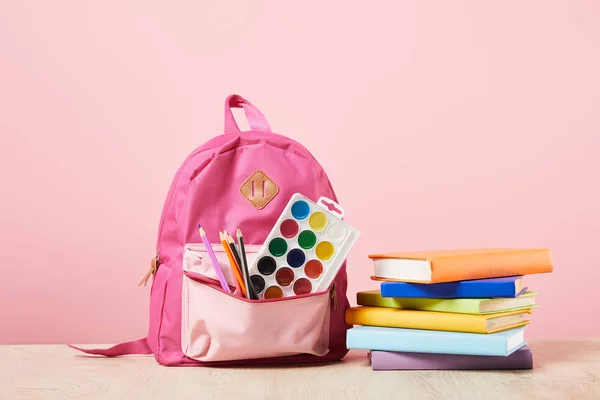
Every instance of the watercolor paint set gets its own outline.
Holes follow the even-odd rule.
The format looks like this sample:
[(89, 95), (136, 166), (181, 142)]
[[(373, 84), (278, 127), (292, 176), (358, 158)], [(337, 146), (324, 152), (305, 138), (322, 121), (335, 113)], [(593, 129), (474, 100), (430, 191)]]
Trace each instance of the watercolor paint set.
[[(316, 203), (300, 193), (295, 193), (289, 201), (258, 252), (249, 266), (241, 230), (238, 226), (236, 233), (237, 241), (226, 232), (219, 232), (222, 247), (227, 256), (231, 273), (226, 270), (227, 275), (234, 277), (235, 294), (253, 300), (261, 300), (292, 297), (325, 291), (330, 287), (354, 244), (361, 233), (343, 220), (344, 211), (337, 203), (322, 196)], [(203, 228), (198, 224), (199, 232), (222, 290), (234, 294), (223, 273), (223, 265), (219, 263)]]
[(295, 193), (290, 199), (249, 269), (250, 279), (259, 299), (267, 299), (296, 296), (327, 290), (333, 281), (352, 247), (360, 235), (359, 231), (342, 220), (344, 210), (332, 200), (322, 197), (316, 203), (299, 193)]

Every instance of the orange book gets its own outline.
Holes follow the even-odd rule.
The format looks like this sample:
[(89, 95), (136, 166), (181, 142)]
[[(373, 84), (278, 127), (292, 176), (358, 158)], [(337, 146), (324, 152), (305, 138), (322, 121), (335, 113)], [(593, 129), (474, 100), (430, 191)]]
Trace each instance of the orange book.
[(442, 250), (409, 252), (368, 255), (374, 264), (374, 273), (373, 280), (424, 283), (437, 283), (521, 275), (553, 272), (553, 264), (550, 250), (546, 249), (465, 249), (463, 250)]

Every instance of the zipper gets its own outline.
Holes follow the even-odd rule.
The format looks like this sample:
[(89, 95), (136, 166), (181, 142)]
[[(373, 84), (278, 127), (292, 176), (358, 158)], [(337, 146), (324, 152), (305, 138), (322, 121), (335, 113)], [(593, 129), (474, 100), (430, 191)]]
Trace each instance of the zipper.
[(138, 287), (142, 285), (145, 287), (150, 277), (155, 275), (157, 271), (160, 264), (160, 257), (158, 251), (157, 251), (156, 255), (151, 261), (150, 268), (142, 280), (138, 283)]
[[(261, 304), (295, 300), (319, 296), (326, 294), (328, 292), (324, 292), (311, 293), (289, 297), (255, 300), (236, 296), (230, 293), (227, 293), (221, 289), (219, 282), (212, 278), (190, 271), (184, 271), (184, 275), (194, 281), (204, 284), (208, 287), (230, 297), (242, 302), (253, 304)], [(337, 299), (335, 299), (334, 306), (337, 307)]]

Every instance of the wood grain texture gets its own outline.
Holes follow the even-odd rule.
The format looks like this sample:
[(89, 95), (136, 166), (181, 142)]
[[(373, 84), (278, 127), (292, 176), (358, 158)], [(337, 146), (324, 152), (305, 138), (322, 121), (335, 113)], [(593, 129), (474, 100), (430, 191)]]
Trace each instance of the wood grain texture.
[(529, 345), (534, 354), (534, 369), (529, 371), (371, 371), (364, 351), (351, 351), (344, 361), (323, 366), (230, 368), (214, 368), (164, 367), (157, 364), (152, 356), (130, 356), (112, 359), (87, 356), (61, 345), (0, 346), (0, 400), (36, 399), (220, 399), (393, 399), (501, 399), (505, 400), (522, 399), (600, 399), (600, 338), (583, 340), (556, 340), (532, 341)]

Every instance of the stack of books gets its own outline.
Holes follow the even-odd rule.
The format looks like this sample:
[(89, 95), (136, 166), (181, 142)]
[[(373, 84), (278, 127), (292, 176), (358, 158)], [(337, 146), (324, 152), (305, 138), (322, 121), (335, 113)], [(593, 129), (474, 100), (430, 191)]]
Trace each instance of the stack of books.
[(440, 369), (449, 370), (470, 369), (533, 369), (533, 356), (525, 341), (524, 334), (532, 309), (536, 308), (536, 292), (528, 290), (524, 283), (525, 275), (553, 272), (553, 265), (550, 251), (546, 249), (479, 249), (474, 250), (431, 251), (369, 255), (374, 264), (373, 280), (380, 281), (380, 290), (364, 291), (357, 294), (357, 306), (347, 309), (346, 322), (355, 326), (347, 331), (347, 348), (367, 350), (372, 370), (419, 370)]

